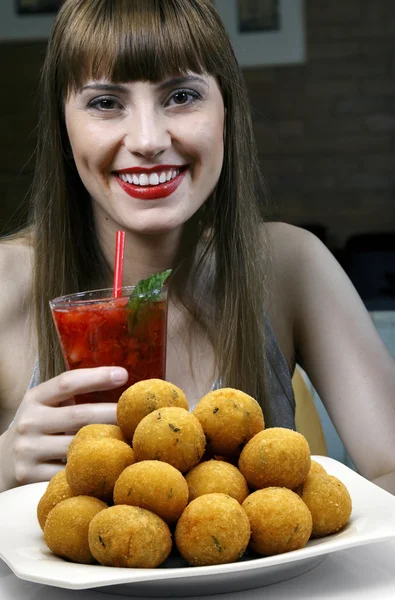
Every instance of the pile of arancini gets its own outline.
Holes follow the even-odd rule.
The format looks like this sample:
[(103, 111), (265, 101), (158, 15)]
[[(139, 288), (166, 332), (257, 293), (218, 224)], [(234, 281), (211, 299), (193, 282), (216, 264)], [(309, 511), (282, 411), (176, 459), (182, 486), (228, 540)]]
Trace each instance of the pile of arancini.
[(339, 531), (349, 520), (352, 508), (350, 496), (344, 484), (311, 459), (308, 443), (300, 433), (284, 428), (264, 428), (264, 417), (257, 401), (239, 390), (228, 388), (213, 391), (203, 397), (191, 414), (185, 394), (174, 385), (162, 380), (152, 379), (136, 383), (121, 395), (117, 408), (118, 426), (101, 424), (82, 427), (69, 445), (66, 468), (52, 478), (38, 505), (37, 514), (46, 544), (55, 555), (74, 562), (120, 567), (155, 568), (162, 564), (170, 554), (174, 542), (179, 553), (192, 566), (220, 564), (239, 560), (248, 549), (261, 557), (301, 549), (311, 537), (322, 537)]

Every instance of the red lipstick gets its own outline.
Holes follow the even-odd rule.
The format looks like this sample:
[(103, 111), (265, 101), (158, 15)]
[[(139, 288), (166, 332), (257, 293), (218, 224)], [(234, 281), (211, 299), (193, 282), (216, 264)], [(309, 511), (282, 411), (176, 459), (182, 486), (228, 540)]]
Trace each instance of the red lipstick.
[(118, 170), (116, 174), (150, 173), (181, 169), (178, 175), (173, 179), (157, 185), (150, 185), (142, 186), (123, 181), (119, 176), (116, 176), (116, 180), (125, 192), (132, 197), (144, 200), (152, 200), (164, 198), (171, 195), (178, 187), (181, 183), (186, 173), (187, 167), (180, 167), (165, 165), (162, 165), (151, 168), (143, 168), (143, 167)]

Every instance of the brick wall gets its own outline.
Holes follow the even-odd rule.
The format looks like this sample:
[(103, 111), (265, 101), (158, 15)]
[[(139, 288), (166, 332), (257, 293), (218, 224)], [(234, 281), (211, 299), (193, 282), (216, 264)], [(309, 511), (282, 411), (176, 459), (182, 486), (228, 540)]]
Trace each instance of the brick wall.
[(307, 61), (305, 65), (249, 71), (245, 74), (254, 111), (255, 127), (262, 166), (279, 216), (286, 221), (299, 224), (321, 224), (327, 228), (329, 246), (340, 247), (349, 236), (356, 233), (395, 230), (395, 10), (395, 4), (393, 0), (318, 0), (306, 0)]
[[(333, 249), (342, 246), (345, 240), (354, 233), (395, 229), (395, 43), (395, 4), (393, 0), (306, 0), (307, 62), (300, 66), (269, 68), (244, 71), (254, 112), (254, 121), (262, 167), (266, 177), (277, 215), (283, 220), (298, 224), (319, 224), (327, 228), (327, 242)], [(3, 193), (0, 208), (0, 227), (10, 228), (16, 221), (15, 209), (22, 204), (31, 179), (32, 163), (28, 161), (34, 150), (34, 128), (37, 115), (34, 94), (45, 45), (41, 43), (0, 44), (0, 74), (4, 92), (0, 96), (0, 178)]]

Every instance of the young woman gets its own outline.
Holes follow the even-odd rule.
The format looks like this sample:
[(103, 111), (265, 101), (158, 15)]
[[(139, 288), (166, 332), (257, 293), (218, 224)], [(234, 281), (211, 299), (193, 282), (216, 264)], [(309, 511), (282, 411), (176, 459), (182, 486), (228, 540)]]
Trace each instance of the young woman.
[(31, 224), (24, 233), (0, 244), (0, 391), (3, 404), (15, 418), (0, 440), (0, 490), (49, 478), (62, 467), (72, 432), (91, 422), (115, 423), (116, 405), (107, 404), (72, 405), (74, 394), (118, 387), (126, 381), (126, 371), (116, 366), (65, 372), (48, 304), (50, 299), (68, 293), (111, 286), (115, 231), (126, 230), (124, 281), (127, 285), (171, 267), (167, 378), (182, 388), (192, 406), (215, 385), (239, 387), (260, 401), (268, 425), (294, 427), (294, 401), (290, 382), (296, 361), (307, 370), (360, 473), (395, 493), (395, 367), (355, 290), (331, 254), (311, 233), (280, 223), (264, 224), (263, 188), (258, 171), (248, 104), (242, 77), (223, 27), (209, 0), (66, 0), (59, 14), (50, 39), (41, 82), (41, 109), (35, 178), (33, 183)]

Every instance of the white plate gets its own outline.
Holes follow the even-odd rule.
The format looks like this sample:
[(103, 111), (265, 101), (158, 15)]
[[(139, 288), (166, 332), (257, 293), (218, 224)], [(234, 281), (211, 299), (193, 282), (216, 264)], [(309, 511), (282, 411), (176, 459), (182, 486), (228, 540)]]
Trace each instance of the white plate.
[(47, 483), (39, 483), (13, 489), (0, 494), (0, 556), (20, 579), (70, 589), (96, 588), (100, 591), (131, 596), (182, 597), (239, 591), (258, 587), (284, 580), (307, 571), (319, 564), (327, 554), (351, 547), (384, 540), (395, 536), (395, 497), (366, 480), (344, 465), (330, 458), (312, 457), (322, 464), (330, 474), (334, 475), (345, 483), (352, 497), (353, 505), (351, 520), (344, 530), (334, 535), (309, 542), (303, 549), (270, 557), (247, 559), (231, 564), (192, 568), (180, 563), (177, 558), (171, 558), (159, 569), (136, 569), (114, 568), (97, 565), (83, 565), (70, 563), (54, 556), (45, 545), (36, 517), (37, 504), (46, 487)]

